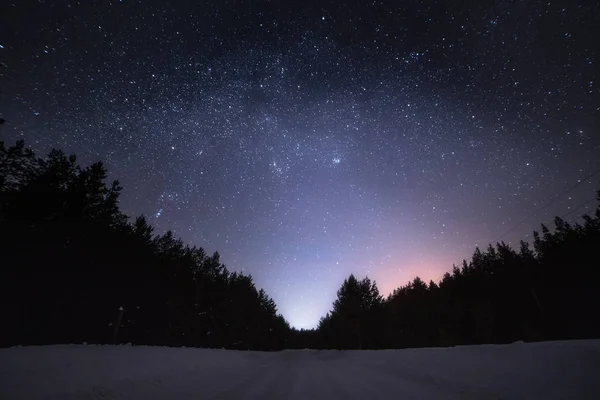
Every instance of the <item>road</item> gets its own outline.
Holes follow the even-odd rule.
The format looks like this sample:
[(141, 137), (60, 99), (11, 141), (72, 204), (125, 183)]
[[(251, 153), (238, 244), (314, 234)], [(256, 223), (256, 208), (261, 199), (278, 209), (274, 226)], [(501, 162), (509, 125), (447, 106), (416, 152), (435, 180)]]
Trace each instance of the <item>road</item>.
[(525, 344), (470, 346), (443, 348), (374, 351), (287, 351), (270, 353), (199, 349), (126, 346), (94, 346), (72, 345), (0, 349), (0, 399), (291, 399), (596, 399), (600, 399), (600, 340)]

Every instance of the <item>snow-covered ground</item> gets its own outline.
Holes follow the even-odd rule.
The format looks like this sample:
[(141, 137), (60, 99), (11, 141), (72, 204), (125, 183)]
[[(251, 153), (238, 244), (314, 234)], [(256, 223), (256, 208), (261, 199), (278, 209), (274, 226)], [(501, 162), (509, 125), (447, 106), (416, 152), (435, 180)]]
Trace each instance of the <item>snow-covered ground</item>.
[(161, 347), (64, 345), (0, 349), (0, 399), (224, 399), (248, 398), (269, 399), (600, 399), (600, 340), (585, 340), (525, 344), (468, 346), (459, 347), (374, 351), (287, 351), (272, 353)]

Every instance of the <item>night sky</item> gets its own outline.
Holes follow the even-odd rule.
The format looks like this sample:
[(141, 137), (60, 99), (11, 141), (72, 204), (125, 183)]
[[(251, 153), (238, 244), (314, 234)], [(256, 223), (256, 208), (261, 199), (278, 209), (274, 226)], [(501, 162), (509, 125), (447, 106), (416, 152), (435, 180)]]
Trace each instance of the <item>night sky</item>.
[(531, 240), (531, 230), (559, 215), (570, 221), (596, 208), (595, 191), (600, 188), (600, 68), (600, 7), (598, 1), (276, 1), (254, 0), (224, 1), (3, 1), (0, 6), (0, 116), (8, 120), (0, 129), (0, 138), (10, 144), (23, 137), (36, 151), (46, 152), (53, 147), (77, 154), (82, 165), (101, 160), (125, 188), (121, 200), (122, 210), (132, 216), (144, 213), (159, 233), (171, 230), (189, 244), (219, 252), (229, 269), (247, 272), (274, 298), (282, 315), (295, 327), (313, 327), (331, 306), (341, 282), (351, 273), (375, 279), (384, 296), (416, 276), (437, 280), (456, 263), (470, 257), (475, 248), (497, 240), (518, 244), (519, 239)]

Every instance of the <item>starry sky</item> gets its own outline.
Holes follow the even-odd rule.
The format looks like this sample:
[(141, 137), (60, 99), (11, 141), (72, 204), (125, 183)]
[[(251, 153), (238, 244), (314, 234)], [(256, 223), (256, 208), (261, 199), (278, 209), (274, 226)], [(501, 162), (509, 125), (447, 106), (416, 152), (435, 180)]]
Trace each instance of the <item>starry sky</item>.
[(248, 0), (198, 1), (112, 0), (81, 1), (3, 0), (0, 5), (0, 116), (8, 121), (0, 130), (0, 139), (10, 143), (22, 138), (37, 151), (46, 152), (53, 147), (77, 154), (84, 165), (101, 159), (125, 188), (121, 201), (123, 211), (132, 216), (144, 213), (159, 233), (171, 230), (189, 244), (219, 251), (228, 268), (251, 274), (277, 303), (279, 310), (293, 327), (313, 328), (330, 307), (341, 283), (350, 273), (375, 279), (384, 296), (416, 276), (439, 281), (443, 273), (472, 254), (475, 248), (501, 239), (512, 244), (531, 239), (531, 230), (559, 215), (570, 221), (595, 209), (595, 191), (600, 188), (600, 114), (599, 67), (600, 7), (597, 1), (287, 1)]

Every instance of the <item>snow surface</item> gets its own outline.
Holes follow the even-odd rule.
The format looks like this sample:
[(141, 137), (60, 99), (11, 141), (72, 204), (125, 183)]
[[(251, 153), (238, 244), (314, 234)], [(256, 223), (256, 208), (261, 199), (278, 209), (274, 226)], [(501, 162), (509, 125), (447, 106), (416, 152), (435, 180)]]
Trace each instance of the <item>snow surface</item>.
[(246, 398), (269, 399), (575, 399), (600, 399), (600, 340), (585, 340), (502, 345), (463, 346), (459, 347), (372, 351), (333, 351), (293, 350), (271, 353), (203, 349), (130, 346), (62, 345), (0, 349), (0, 399), (227, 399)]

